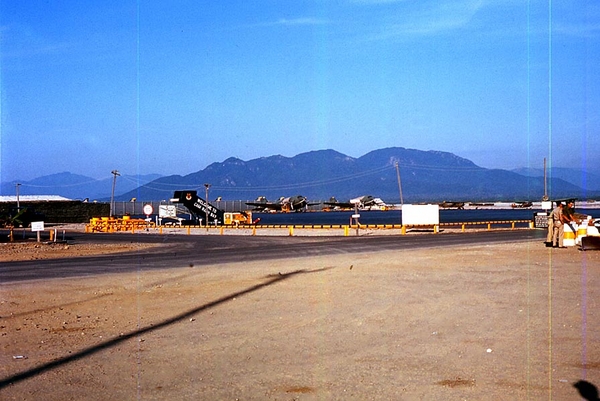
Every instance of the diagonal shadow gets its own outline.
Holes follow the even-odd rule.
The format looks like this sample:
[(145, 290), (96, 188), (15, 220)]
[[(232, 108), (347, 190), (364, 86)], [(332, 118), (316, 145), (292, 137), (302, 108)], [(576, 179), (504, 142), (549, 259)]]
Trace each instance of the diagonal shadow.
[(10, 314), (12, 315), (5, 315), (4, 318), (11, 318), (29, 315), (36, 313), (43, 312), (56, 309), (74, 305), (82, 304), (103, 298), (105, 297), (114, 295), (113, 292), (99, 295), (82, 300), (62, 304), (53, 306), (50, 306), (46, 308), (41, 308)]
[[(36, 313), (43, 312), (74, 305), (82, 304), (103, 298), (105, 297), (115, 295), (111, 292), (109, 293), (103, 294), (88, 298), (83, 300), (66, 303), (53, 306), (50, 306), (46, 308), (41, 308), (15, 313), (8, 315), (0, 316), (0, 319), (5, 318), (11, 318), (29, 315)], [(194, 271), (194, 272), (183, 274), (158, 281), (155, 281), (144, 286), (146, 288), (151, 288), (158, 285), (162, 285), (169, 282), (176, 282), (186, 278), (195, 276), (201, 273), (198, 271)]]
[[(103, 294), (88, 298), (83, 300), (66, 303), (45, 308), (41, 308), (15, 313), (8, 315), (0, 316), (0, 319), (5, 318), (12, 318), (29, 315), (36, 313), (43, 312), (59, 308), (75, 305), (82, 304), (103, 298), (105, 297), (115, 295), (111, 292), (109, 293)], [(186, 278), (195, 276), (201, 274), (201, 272), (196, 270), (190, 273), (183, 274), (176, 276), (171, 276), (170, 278), (157, 281), (145, 285), (145, 288), (150, 288), (159, 285), (165, 284), (169, 282), (176, 282)]]
[(186, 319), (198, 313), (209, 309), (236, 298), (259, 290), (290, 278), (296, 275), (301, 274), (317, 273), (331, 269), (333, 267), (325, 267), (325, 268), (310, 270), (303, 269), (287, 273), (281, 273), (260, 284), (255, 285), (244, 290), (234, 293), (211, 302), (181, 313), (163, 321), (122, 335), (116, 338), (94, 346), (86, 348), (74, 354), (67, 356), (0, 380), (0, 389), (43, 373), (55, 368), (86, 357), (94, 354), (100, 351), (113, 347), (138, 335), (155, 331)]

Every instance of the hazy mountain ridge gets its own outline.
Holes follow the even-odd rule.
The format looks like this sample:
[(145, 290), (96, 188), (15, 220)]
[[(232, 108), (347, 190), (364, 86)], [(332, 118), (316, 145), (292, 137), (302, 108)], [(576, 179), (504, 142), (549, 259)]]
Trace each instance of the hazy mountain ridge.
[[(209, 199), (220, 197), (225, 200), (250, 200), (262, 195), (273, 201), (279, 197), (301, 194), (312, 200), (325, 200), (333, 196), (342, 201), (368, 193), (389, 202), (398, 202), (400, 198), (399, 177), (404, 202), (477, 201), (509, 201), (540, 200), (544, 194), (543, 171), (519, 169), (513, 171), (483, 168), (469, 160), (448, 152), (419, 150), (394, 147), (371, 151), (357, 159), (330, 149), (307, 152), (291, 157), (276, 155), (245, 161), (234, 157), (212, 163), (204, 169), (190, 174), (165, 176), (153, 175), (116, 177), (115, 200), (126, 201), (136, 197), (139, 201), (169, 200), (175, 190), (194, 189), (204, 196), (205, 184), (209, 184)], [(59, 195), (74, 199), (88, 199), (109, 200), (112, 186), (112, 176), (102, 181), (70, 173), (61, 173), (38, 178), (22, 184), (20, 194)], [(556, 176), (564, 172), (552, 169), (552, 177), (548, 181), (549, 195), (555, 197), (600, 197), (600, 180), (597, 176), (567, 168), (567, 178), (587, 176), (587, 185), (584, 190), (574, 182)], [(14, 183), (2, 184), (2, 195), (15, 195)]]
[[(170, 199), (174, 190), (194, 189), (204, 196), (204, 183), (210, 184), (209, 199), (221, 198), (227, 200), (245, 200), (263, 196), (273, 200), (283, 196), (302, 194), (312, 200), (325, 200), (332, 196), (342, 200), (370, 193), (389, 202), (400, 201), (399, 174), (404, 202), (417, 202), (451, 200), (475, 201), (479, 200), (498, 201), (540, 200), (545, 192), (543, 178), (523, 176), (512, 171), (482, 168), (471, 161), (448, 152), (419, 150), (394, 147), (372, 151), (358, 158), (354, 158), (330, 149), (307, 152), (291, 157), (277, 155), (245, 161), (235, 158), (229, 158), (222, 162), (213, 163), (204, 169), (184, 176), (178, 175), (163, 177), (117, 198), (124, 201), (134, 197), (141, 200), (153, 200)], [(553, 178), (549, 183), (555, 197), (580, 196), (591, 193), (563, 180)], [(596, 194), (600, 195), (600, 190), (596, 188)], [(399, 166), (399, 172), (395, 167), (397, 162)]]
[[(558, 178), (565, 181), (582, 188), (595, 189), (600, 189), (600, 175), (582, 169), (570, 168), (554, 167), (548, 170), (548, 175), (554, 178)], [(510, 170), (524, 176), (533, 177), (544, 177), (544, 170), (541, 168), (517, 168), (517, 169)]]
[[(75, 174), (68, 172), (63, 172), (40, 177), (27, 181), (14, 181), (0, 184), (0, 195), (13, 196), (16, 194), (16, 184), (19, 183), (19, 195), (59, 195), (71, 199), (82, 199), (89, 198), (90, 200), (110, 198), (112, 189), (113, 178), (109, 177), (105, 179), (99, 180), (86, 176)], [(150, 174), (137, 176), (129, 175), (117, 176), (116, 194), (127, 192), (153, 181), (161, 177), (159, 174)]]

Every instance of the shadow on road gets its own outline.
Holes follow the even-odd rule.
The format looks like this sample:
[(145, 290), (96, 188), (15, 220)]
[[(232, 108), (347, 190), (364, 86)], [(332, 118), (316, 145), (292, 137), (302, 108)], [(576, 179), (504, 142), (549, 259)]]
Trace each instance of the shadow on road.
[(303, 269), (287, 273), (280, 273), (276, 275), (268, 277), (266, 281), (241, 291), (237, 292), (184, 312), (158, 323), (121, 335), (118, 337), (85, 349), (73, 354), (39, 366), (0, 380), (0, 389), (43, 373), (74, 361), (79, 360), (103, 350), (110, 348), (139, 335), (152, 332), (166, 327), (189, 318), (196, 314), (207, 310), (234, 299), (251, 293), (272, 285), (300, 274), (306, 274), (317, 273), (331, 269), (332, 267), (310, 270)]
[(40, 308), (11, 314), (10, 317), (13, 318), (49, 311), (59, 309), (70, 306), (75, 305), (81, 305), (87, 302), (89, 302), (113, 295), (112, 291), (111, 293), (102, 294), (83, 300), (71, 302), (53, 306), (50, 306), (46, 308)]

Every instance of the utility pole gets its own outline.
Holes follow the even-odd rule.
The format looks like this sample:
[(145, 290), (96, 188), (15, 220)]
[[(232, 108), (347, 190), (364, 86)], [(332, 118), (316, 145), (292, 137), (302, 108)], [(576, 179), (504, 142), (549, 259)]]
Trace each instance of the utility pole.
[(19, 190), (19, 187), (22, 185), (19, 183), (17, 183), (15, 184), (16, 188), (16, 196), (17, 210), (21, 209), (20, 208)]
[[(205, 200), (208, 205), (208, 194), (211, 184), (206, 183), (204, 184), (205, 190)], [(208, 231), (209, 222), (208, 221), (208, 212), (205, 212), (206, 227)]]
[[(356, 235), (358, 238), (359, 234), (359, 222), (358, 217), (356, 217), (354, 218), (356, 225)], [(358, 203), (355, 203), (354, 206), (354, 216), (358, 216), (359, 215), (358, 210)]]
[(403, 206), (403, 196), (401, 182), (399, 167), (399, 164), (396, 160), (395, 165), (396, 171), (400, 197), (401, 206)]
[(547, 177), (546, 158), (544, 158), (544, 192), (543, 201), (547, 201), (549, 198), (548, 199), (547, 188)]
[(114, 195), (116, 183), (117, 176), (120, 176), (120, 174), (118, 170), (114, 170), (110, 172), (114, 175), (113, 180), (111, 196), (110, 211), (110, 217), (113, 217), (114, 211)]

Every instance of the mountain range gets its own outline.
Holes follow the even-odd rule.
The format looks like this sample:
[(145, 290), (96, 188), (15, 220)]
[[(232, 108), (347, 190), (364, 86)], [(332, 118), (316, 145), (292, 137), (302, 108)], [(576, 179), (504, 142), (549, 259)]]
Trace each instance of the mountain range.
[[(16, 186), (19, 182), (19, 195), (59, 195), (71, 199), (80, 199), (99, 200), (110, 199), (112, 190), (113, 181), (112, 177), (100, 180), (89, 177), (68, 172), (53, 174), (39, 177), (29, 181), (14, 181), (0, 184), (0, 194), (5, 196), (10, 195), (14, 196), (16, 193)], [(151, 174), (136, 176), (128, 175), (118, 176), (115, 188), (115, 193), (122, 193), (131, 191), (156, 179), (162, 176), (158, 174)]]
[[(287, 157), (277, 155), (245, 161), (233, 157), (211, 164), (204, 169), (184, 176), (172, 175), (118, 176), (115, 188), (115, 200), (126, 201), (135, 198), (140, 201), (155, 201), (171, 199), (175, 190), (197, 190), (203, 198), (208, 184), (209, 199), (220, 197), (224, 200), (250, 200), (262, 195), (271, 200), (284, 196), (301, 194), (311, 200), (326, 200), (334, 196), (340, 201), (367, 194), (382, 198), (384, 201), (397, 203), (401, 197), (404, 202), (478, 201), (510, 201), (541, 200), (545, 190), (543, 169), (522, 168), (513, 170), (489, 169), (478, 166), (471, 161), (448, 152), (419, 150), (394, 147), (372, 151), (356, 159), (333, 150), (318, 150)], [(21, 182), (20, 194), (46, 194), (61, 195), (73, 199), (110, 200), (113, 179), (97, 180), (68, 172), (41, 177), (28, 182)], [(574, 197), (579, 199), (600, 198), (600, 176), (576, 169), (554, 168), (549, 173), (546, 187), (548, 195), (554, 198)], [(1, 185), (2, 195), (15, 195), (15, 182)]]

